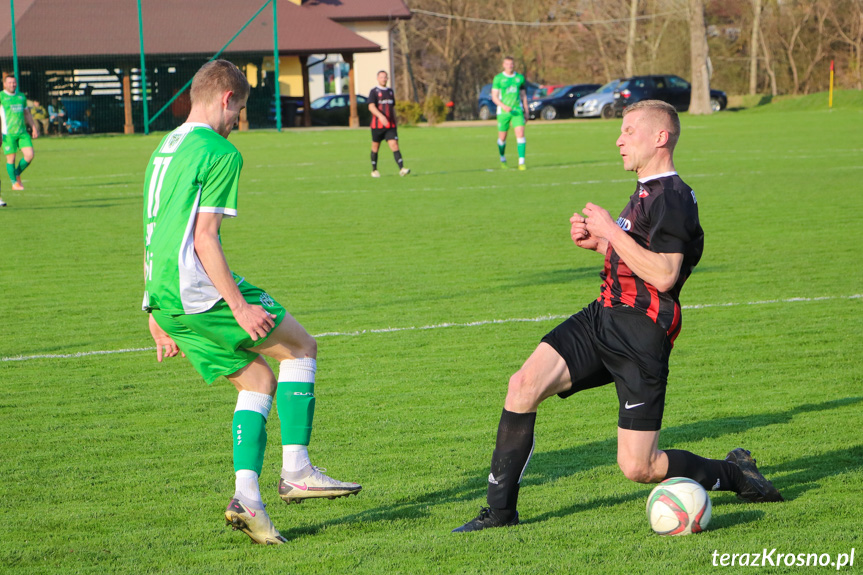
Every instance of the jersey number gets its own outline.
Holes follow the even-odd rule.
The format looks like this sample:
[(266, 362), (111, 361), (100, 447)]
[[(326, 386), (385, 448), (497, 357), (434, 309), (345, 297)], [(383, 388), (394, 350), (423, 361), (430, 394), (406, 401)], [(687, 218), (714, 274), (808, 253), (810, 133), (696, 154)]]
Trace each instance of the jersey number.
[(154, 165), (148, 192), (147, 213), (148, 219), (155, 218), (159, 208), (160, 194), (166, 171), (173, 157), (156, 157), (154, 161)]

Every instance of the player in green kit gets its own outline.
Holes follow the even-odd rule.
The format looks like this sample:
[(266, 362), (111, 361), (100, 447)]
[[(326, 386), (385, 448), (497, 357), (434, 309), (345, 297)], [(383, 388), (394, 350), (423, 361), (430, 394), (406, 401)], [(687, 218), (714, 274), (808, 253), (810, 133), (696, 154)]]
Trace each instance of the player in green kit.
[(526, 139), (524, 133), (525, 127), (528, 117), (528, 108), (526, 90), (526, 81), (523, 75), (514, 71), (514, 59), (508, 55), (503, 61), (503, 71), (494, 77), (491, 94), (493, 101), (497, 106), (498, 138), (497, 142), (500, 155), (501, 167), (507, 168), (505, 153), (506, 139), (510, 124), (513, 128), (517, 139), (517, 149), (519, 158), (518, 167), (521, 171), (526, 169), (525, 162)]
[[(243, 73), (229, 61), (217, 60), (205, 64), (195, 75), (190, 92), (192, 108), (186, 123), (164, 137), (148, 163), (144, 188), (145, 294), (142, 308), (150, 313), (149, 327), (156, 344), (157, 361), (183, 353), (209, 384), (224, 375), (239, 391), (233, 418), (233, 454), (236, 490), (225, 512), (227, 523), (249, 535), (255, 543), (278, 544), (286, 542), (265, 512), (258, 481), (262, 468), (267, 437), (266, 423), (275, 395), (284, 450), (279, 495), (287, 503), (322, 497), (333, 498), (359, 493), (361, 485), (334, 480), (310, 464), (308, 452), (315, 406), (316, 340), (270, 295), (229, 270), (218, 233), (223, 219), (237, 216), (238, 184), (243, 161), (237, 149), (227, 140), (249, 96), (249, 85)], [(277, 378), (261, 355), (273, 358), (280, 363)]]
[[(7, 160), (6, 169), (12, 183), (12, 189), (19, 191), (24, 190), (20, 174), (27, 168), (34, 158), (34, 152), (32, 140), (39, 137), (38, 128), (27, 106), (27, 100), (25, 96), (17, 91), (17, 81), (14, 75), (7, 75), (3, 81), (4, 90), (0, 92), (0, 122), (3, 136), (2, 147)], [(16, 167), (15, 162), (18, 150), (22, 151), (23, 158)], [(28, 124), (32, 130), (32, 139), (27, 129)], [(6, 205), (0, 200), (1, 207)]]

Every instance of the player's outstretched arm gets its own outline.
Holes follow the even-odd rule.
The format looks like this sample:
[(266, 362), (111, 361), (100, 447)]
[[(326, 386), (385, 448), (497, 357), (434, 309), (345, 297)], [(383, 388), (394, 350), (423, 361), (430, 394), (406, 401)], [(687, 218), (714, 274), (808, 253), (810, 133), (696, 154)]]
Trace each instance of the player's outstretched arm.
[(230, 308), (239, 325), (248, 333), (253, 341), (265, 337), (275, 325), (275, 316), (267, 312), (263, 307), (249, 304), (242, 295), (227, 264), (218, 234), (223, 214), (207, 213), (197, 213), (194, 236), (195, 250), (207, 275)]
[(604, 238), (615, 250), (630, 269), (640, 278), (663, 292), (672, 288), (676, 282), (683, 262), (683, 253), (656, 253), (642, 247), (631, 237), (619, 227), (606, 210), (596, 204), (588, 203), (583, 210), (586, 220), (586, 230), (590, 235)]
[[(178, 347), (171, 337), (167, 335), (156, 322), (151, 313), (149, 316), (149, 330), (156, 344), (157, 358), (157, 362), (162, 362), (163, 357), (175, 357), (180, 351)], [(184, 352), (181, 356), (185, 357)]]

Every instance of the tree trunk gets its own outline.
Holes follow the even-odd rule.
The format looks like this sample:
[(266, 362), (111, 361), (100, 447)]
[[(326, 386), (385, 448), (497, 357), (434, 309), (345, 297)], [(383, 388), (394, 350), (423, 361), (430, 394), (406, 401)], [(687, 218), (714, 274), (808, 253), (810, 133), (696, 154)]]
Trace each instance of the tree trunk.
[(771, 94), (774, 97), (778, 95), (777, 82), (770, 51), (763, 33), (760, 37), (760, 42), (765, 63), (765, 68), (769, 77)]
[(752, 0), (753, 10), (753, 21), (750, 45), (750, 66), (749, 89), (749, 93), (753, 95), (757, 92), (758, 54), (759, 48), (758, 38), (760, 30), (760, 21), (762, 4), (762, 0)]
[(704, 14), (703, 0), (690, 0), (689, 4), (691, 59), (692, 76), (691, 97), (689, 108), (689, 114), (711, 114), (708, 51)]
[(417, 103), (417, 92), (410, 59), (410, 51), (406, 28), (403, 20), (398, 20), (398, 27), (401, 46), (403, 65), (405, 71), (404, 76), (404, 90), (402, 98), (406, 99), (410, 99)]
[(635, 75), (634, 56), (634, 48), (636, 37), (636, 18), (638, 10), (638, 0), (631, 0), (630, 9), (629, 31), (626, 49), (625, 72), (625, 76), (630, 77)]

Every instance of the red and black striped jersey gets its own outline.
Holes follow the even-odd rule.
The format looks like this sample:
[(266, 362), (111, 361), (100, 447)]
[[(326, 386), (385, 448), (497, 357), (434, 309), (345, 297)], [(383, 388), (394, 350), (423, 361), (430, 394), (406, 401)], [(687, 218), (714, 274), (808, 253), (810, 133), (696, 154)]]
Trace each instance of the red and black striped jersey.
[(682, 181), (675, 171), (639, 181), (635, 192), (617, 220), (618, 225), (642, 247), (656, 253), (683, 253), (683, 261), (677, 281), (669, 291), (661, 292), (634, 274), (610, 244), (607, 250), (604, 269), (600, 275), (604, 281), (598, 300), (606, 307), (625, 305), (642, 311), (666, 331), (672, 343), (680, 331), (681, 323), (681, 313), (679, 295), (683, 285), (700, 259), (703, 251), (704, 235), (699, 220), (697, 202), (693, 190)]
[[(389, 123), (389, 127), (396, 127), (395, 104), (394, 91), (390, 88), (382, 88), (378, 86), (371, 90), (368, 101), (369, 104), (374, 104), (381, 113), (385, 116)], [(377, 116), (373, 114), (371, 120), (370, 128), (375, 129), (380, 129), (385, 128), (380, 121)]]

